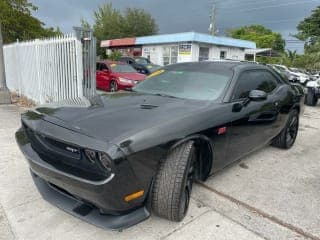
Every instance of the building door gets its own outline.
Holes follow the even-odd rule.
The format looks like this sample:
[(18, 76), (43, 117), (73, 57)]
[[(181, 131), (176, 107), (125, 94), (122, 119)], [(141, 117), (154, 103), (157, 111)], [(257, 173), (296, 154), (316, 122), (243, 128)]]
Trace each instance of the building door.
[(177, 45), (173, 45), (175, 46), (164, 46), (163, 49), (163, 65), (165, 65), (177, 63), (178, 59), (178, 52), (179, 50)]
[(209, 59), (209, 48), (207, 47), (200, 47), (199, 52), (199, 59), (200, 63), (201, 61), (205, 61)]

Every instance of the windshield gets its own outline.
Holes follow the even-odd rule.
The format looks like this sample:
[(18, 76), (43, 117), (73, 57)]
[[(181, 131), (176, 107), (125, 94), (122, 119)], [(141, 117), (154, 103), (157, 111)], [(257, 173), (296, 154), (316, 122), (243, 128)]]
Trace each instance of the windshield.
[(286, 69), (284, 67), (276, 65), (273, 65), (274, 67), (280, 71), (286, 71)]
[(301, 73), (299, 70), (294, 68), (290, 68), (291, 71), (295, 73)]
[(173, 97), (186, 99), (201, 100), (215, 100), (221, 95), (227, 84), (230, 80), (232, 76), (232, 72), (224, 73), (205, 72), (195, 71), (179, 71), (160, 69), (152, 74), (144, 81), (136, 86), (133, 90), (139, 92), (152, 94), (156, 94)]
[(145, 58), (137, 58), (135, 59), (136, 63), (144, 65), (146, 65), (151, 63), (149, 59)]
[(114, 64), (110, 64), (110, 66), (112, 70), (112, 72), (125, 73), (135, 73), (137, 72), (134, 68), (127, 64), (120, 64), (112, 63)]

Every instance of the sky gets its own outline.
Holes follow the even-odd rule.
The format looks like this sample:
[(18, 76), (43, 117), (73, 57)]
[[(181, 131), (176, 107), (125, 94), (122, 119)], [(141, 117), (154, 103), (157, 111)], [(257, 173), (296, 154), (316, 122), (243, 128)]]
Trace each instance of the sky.
[[(112, 2), (114, 7), (123, 10), (128, 7), (144, 8), (148, 12), (154, 17), (159, 27), (159, 33), (172, 33), (192, 31), (207, 33), (210, 21), (209, 17), (213, 3), (215, 1), (216, 11), (216, 24), (219, 31), (217, 34), (223, 36), (227, 29), (254, 24), (261, 24), (277, 32), (281, 33), (286, 40), (296, 39), (290, 36), (297, 32), (296, 27), (300, 21), (311, 14), (311, 11), (320, 5), (320, 0), (213, 0), (127, 0), (31, 0), (39, 9), (33, 14), (37, 17), (49, 27), (59, 27), (65, 33), (71, 33), (73, 26), (79, 26), (82, 17), (93, 23), (93, 12), (101, 5), (107, 2)], [(287, 41), (286, 49), (296, 50), (301, 54), (303, 51), (303, 43)]]

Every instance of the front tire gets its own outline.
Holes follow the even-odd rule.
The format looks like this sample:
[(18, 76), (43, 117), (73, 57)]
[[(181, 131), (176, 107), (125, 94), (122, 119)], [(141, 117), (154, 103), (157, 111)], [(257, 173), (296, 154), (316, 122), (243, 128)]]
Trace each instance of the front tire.
[(195, 174), (196, 150), (192, 141), (189, 141), (169, 151), (169, 152), (165, 160), (160, 163), (160, 168), (156, 176), (154, 183), (152, 195), (152, 208), (155, 214), (169, 220), (179, 222), (184, 218), (188, 210), (192, 188), (192, 186)]
[(314, 106), (316, 105), (318, 100), (313, 90), (313, 89), (308, 88), (308, 92), (306, 98), (306, 105), (310, 106)]
[(288, 149), (292, 147), (295, 142), (297, 135), (299, 127), (299, 114), (297, 110), (293, 110), (289, 113), (289, 117), (285, 127), (277, 137), (273, 140), (272, 145), (276, 147), (284, 149)]
[(118, 90), (118, 86), (116, 81), (112, 80), (110, 83), (110, 92), (116, 92)]

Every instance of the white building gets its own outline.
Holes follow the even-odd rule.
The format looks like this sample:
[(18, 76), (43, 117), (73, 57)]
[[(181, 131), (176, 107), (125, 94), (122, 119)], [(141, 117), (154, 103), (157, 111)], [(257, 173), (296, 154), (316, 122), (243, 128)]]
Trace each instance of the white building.
[(199, 61), (221, 59), (245, 60), (245, 49), (256, 49), (256, 43), (254, 42), (230, 38), (213, 36), (194, 32), (187, 32), (184, 33), (157, 35), (143, 37), (106, 40), (101, 42), (101, 47), (105, 47), (109, 49), (121, 51), (123, 55), (148, 57), (154, 64), (165, 65), (175, 63), (184, 62)]

